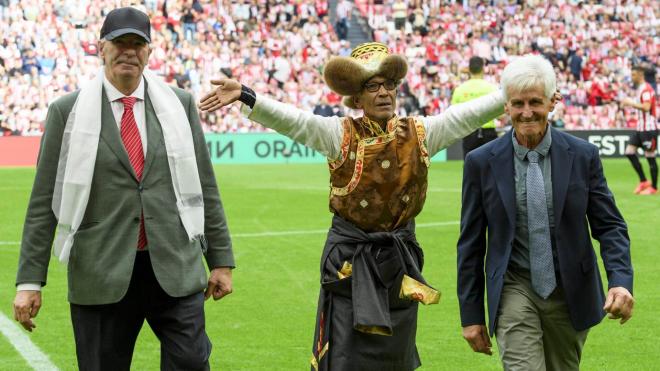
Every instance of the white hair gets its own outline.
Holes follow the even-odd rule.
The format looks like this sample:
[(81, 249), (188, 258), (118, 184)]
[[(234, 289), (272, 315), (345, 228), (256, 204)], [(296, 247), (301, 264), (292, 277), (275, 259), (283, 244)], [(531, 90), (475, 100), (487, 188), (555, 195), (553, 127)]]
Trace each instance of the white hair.
[(508, 101), (508, 92), (519, 92), (533, 88), (539, 87), (543, 88), (546, 97), (551, 100), (554, 95), (556, 90), (556, 77), (554, 69), (550, 62), (542, 56), (529, 54), (518, 58), (508, 64), (504, 69), (501, 76), (501, 86)]

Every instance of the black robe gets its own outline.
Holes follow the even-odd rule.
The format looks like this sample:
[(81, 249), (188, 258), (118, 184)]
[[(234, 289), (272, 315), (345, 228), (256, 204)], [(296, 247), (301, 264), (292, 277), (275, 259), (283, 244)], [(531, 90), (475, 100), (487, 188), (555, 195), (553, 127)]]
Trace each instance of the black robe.
[(353, 370), (404, 371), (413, 370), (421, 365), (415, 342), (418, 302), (398, 298), (404, 273), (425, 285), (421, 272), (423, 265), (423, 253), (414, 236), (414, 220), (391, 232), (365, 232), (335, 214), (321, 258), (321, 287), (313, 349), (312, 370)]

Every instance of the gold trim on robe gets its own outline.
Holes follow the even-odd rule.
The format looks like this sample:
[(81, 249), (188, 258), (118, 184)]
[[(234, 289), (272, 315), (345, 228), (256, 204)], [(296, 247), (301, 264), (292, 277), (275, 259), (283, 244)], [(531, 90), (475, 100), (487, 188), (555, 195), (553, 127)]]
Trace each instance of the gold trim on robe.
[(338, 271), (338, 275), (339, 279), (343, 279), (351, 277), (352, 273), (352, 264), (347, 261), (345, 261), (341, 269)]
[(399, 298), (420, 302), (425, 305), (439, 303), (441, 293), (438, 291), (420, 282), (405, 274), (404, 273), (400, 291)]

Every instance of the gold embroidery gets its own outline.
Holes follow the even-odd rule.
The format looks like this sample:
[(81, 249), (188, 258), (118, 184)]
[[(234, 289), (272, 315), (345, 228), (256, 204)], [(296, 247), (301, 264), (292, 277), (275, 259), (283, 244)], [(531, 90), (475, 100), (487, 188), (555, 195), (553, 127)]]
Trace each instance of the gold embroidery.
[(353, 127), (349, 119), (347, 118), (343, 120), (343, 128), (344, 126), (342, 143), (341, 145), (339, 158), (335, 160), (329, 160), (329, 166), (331, 171), (338, 168), (345, 162), (350, 145)]
[(355, 330), (365, 333), (386, 336), (392, 336), (393, 332), (389, 329), (385, 327), (377, 326), (373, 326), (355, 325)]
[(432, 304), (436, 304), (439, 302), (441, 294), (440, 292), (416, 280), (405, 274), (404, 273), (400, 291), (399, 298), (420, 302), (425, 305)]
[(382, 127), (381, 128), (381, 124), (368, 118), (368, 117), (364, 116), (361, 120), (362, 127), (365, 129), (366, 133), (367, 134), (374, 137), (377, 136), (385, 135), (386, 134)]
[(340, 280), (341, 279), (347, 278), (352, 276), (352, 264), (347, 261), (345, 261), (342, 267), (338, 272), (338, 276)]
[(426, 143), (426, 134), (424, 126), (416, 117), (414, 121), (421, 154), (420, 159), (428, 168), (430, 165), (430, 160), (428, 151)]
[(373, 145), (386, 144), (395, 139), (395, 132), (391, 132), (382, 136), (367, 138), (359, 141), (358, 144), (355, 165), (352, 177), (348, 184), (344, 187), (332, 187), (331, 191), (331, 195), (340, 196), (346, 196), (356, 188), (361, 178), (364, 164), (364, 155), (365, 147)]
[(319, 355), (319, 362), (327, 352), (329, 349), (329, 342), (326, 342), (325, 346), (324, 347), (321, 351)]
[(319, 364), (320, 361), (327, 352), (329, 349), (329, 342), (326, 342), (325, 345), (321, 351), (320, 351), (318, 359), (313, 355), (311, 358), (310, 362), (314, 370), (318, 370)]
[(362, 174), (363, 161), (364, 153), (364, 141), (360, 141), (358, 144), (357, 152), (354, 170), (351, 179), (348, 184), (344, 187), (336, 187), (332, 186), (331, 191), (331, 195), (344, 196), (350, 193), (358, 184)]
[(373, 54), (386, 56), (389, 54), (389, 50), (387, 46), (381, 43), (375, 42), (369, 42), (358, 45), (351, 53), (351, 57), (360, 60), (368, 60)]
[(393, 132), (397, 125), (399, 121), (399, 116), (395, 115), (388, 120), (386, 126), (386, 130), (384, 131), (380, 124), (372, 120), (365, 116), (360, 119), (361, 126), (366, 132), (364, 138), (360, 138), (356, 132), (356, 138), (357, 140), (370, 138), (382, 136)]

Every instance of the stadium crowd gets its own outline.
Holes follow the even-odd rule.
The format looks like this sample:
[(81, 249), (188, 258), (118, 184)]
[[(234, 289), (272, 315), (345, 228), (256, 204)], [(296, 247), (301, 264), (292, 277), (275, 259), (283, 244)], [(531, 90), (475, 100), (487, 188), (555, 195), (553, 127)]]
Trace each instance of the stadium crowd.
[(426, 113), (438, 113), (449, 105), (452, 90), (467, 78), (466, 72), (468, 59), (475, 54), (488, 60), (486, 78), (497, 82), (502, 70), (512, 56), (530, 53), (543, 53), (556, 67), (558, 83), (565, 100), (557, 108), (552, 118), (554, 125), (571, 129), (596, 129), (636, 127), (634, 110), (620, 109), (618, 102), (635, 94), (630, 78), (632, 65), (639, 64), (645, 65), (648, 71), (647, 79), (656, 88), (656, 73), (660, 52), (660, 11), (655, 0), (627, 1), (623, 0), (583, 1), (563, 0), (548, 2), (529, 0), (523, 2), (507, 1), (491, 1), (492, 5), (479, 2), (470, 7), (438, 0), (424, 1), (397, 1), (357, 0), (357, 7), (373, 29), (374, 39), (392, 46), (396, 52), (405, 54), (411, 62), (412, 72), (408, 76), (411, 109), (422, 107)]
[[(152, 54), (149, 67), (199, 97), (213, 79), (225, 75), (238, 79), (256, 91), (325, 115), (346, 113), (340, 105), (340, 98), (323, 84), (321, 73), (324, 62), (332, 55), (349, 55), (352, 46), (337, 36), (337, 24), (330, 21), (328, 1), (290, 0), (202, 0), (146, 1), (0, 0), (0, 124), (5, 135), (41, 135), (48, 102), (63, 94), (77, 89), (79, 82), (91, 78), (100, 66), (96, 44), (101, 21), (108, 11), (118, 6), (135, 5), (147, 12), (153, 21)], [(476, 2), (469, 6), (450, 1), (356, 0), (352, 15), (366, 19), (375, 40), (387, 43), (397, 52), (407, 56), (412, 69), (400, 93), (400, 114), (437, 114), (449, 105), (452, 89), (467, 78), (465, 67), (472, 54), (488, 59), (487, 77), (497, 81), (504, 65), (512, 56), (530, 52), (543, 53), (556, 65), (564, 101), (554, 112), (553, 121), (557, 126), (575, 129), (634, 127), (634, 114), (617, 106), (620, 99), (635, 96), (630, 80), (630, 66), (641, 63), (649, 67), (649, 78), (655, 81), (660, 49), (660, 13), (653, 0), (608, 0), (600, 2), (555, 1), (550, 4), (529, 0), (520, 4), (513, 1)], [(207, 132), (248, 132), (264, 130), (245, 119), (235, 108), (201, 116)], [(344, 37), (346, 24), (341, 25), (339, 34)]]

